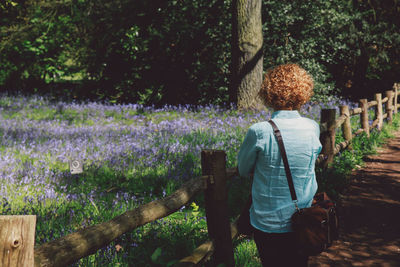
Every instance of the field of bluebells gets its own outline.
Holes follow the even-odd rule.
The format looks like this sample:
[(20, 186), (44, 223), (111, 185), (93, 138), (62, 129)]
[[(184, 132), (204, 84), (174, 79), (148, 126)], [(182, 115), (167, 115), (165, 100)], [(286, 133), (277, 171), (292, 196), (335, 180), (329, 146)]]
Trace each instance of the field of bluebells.
[[(121, 105), (98, 103), (60, 102), (37, 96), (31, 97), (1, 95), (0, 100), (0, 194), (2, 214), (37, 214), (36, 244), (39, 245), (87, 226), (103, 222), (139, 205), (164, 196), (172, 192), (188, 179), (200, 175), (200, 153), (202, 149), (221, 149), (227, 151), (227, 164), (230, 168), (236, 165), (236, 155), (247, 129), (252, 123), (269, 119), (269, 111), (240, 113), (233, 107), (227, 109), (214, 106), (166, 106), (162, 108), (146, 107), (134, 104)], [(206, 224), (200, 195), (194, 202), (173, 215), (137, 229), (123, 236), (95, 254), (81, 260), (73, 266), (166, 266), (190, 254), (193, 249), (207, 239)], [(258, 265), (254, 243), (248, 241), (236, 244), (236, 262), (246, 261), (249, 266)], [(238, 205), (248, 193), (242, 193), (244, 180), (236, 178), (231, 182), (230, 207), (233, 214), (239, 212)], [(309, 103), (300, 111), (303, 115), (319, 121), (320, 108), (337, 108), (343, 101), (336, 100), (325, 104)], [(77, 158), (83, 162), (84, 169), (82, 174), (71, 174), (69, 162)]]

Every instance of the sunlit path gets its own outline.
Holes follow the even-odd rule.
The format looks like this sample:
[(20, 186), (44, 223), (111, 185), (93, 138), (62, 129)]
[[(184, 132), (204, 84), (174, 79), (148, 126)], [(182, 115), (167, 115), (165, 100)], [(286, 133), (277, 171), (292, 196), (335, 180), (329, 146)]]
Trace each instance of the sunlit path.
[(326, 252), (310, 260), (310, 266), (399, 266), (400, 262), (400, 132), (396, 132), (396, 138), (390, 140), (386, 146), (379, 150), (379, 155), (367, 157), (365, 167), (355, 172), (353, 181), (346, 191), (340, 204), (342, 226), (340, 240)]

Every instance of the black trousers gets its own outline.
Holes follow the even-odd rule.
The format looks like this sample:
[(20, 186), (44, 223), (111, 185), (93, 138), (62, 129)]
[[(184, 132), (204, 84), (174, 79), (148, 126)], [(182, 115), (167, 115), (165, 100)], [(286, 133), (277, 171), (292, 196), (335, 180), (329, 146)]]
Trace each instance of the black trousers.
[(301, 255), (298, 251), (297, 246), (293, 233), (267, 233), (254, 229), (254, 240), (256, 244), (263, 267), (308, 267), (308, 256)]

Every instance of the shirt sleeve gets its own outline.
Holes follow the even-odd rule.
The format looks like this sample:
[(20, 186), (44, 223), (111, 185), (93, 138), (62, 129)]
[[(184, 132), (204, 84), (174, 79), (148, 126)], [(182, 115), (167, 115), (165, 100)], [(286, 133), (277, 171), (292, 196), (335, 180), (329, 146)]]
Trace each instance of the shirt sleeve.
[(257, 155), (258, 150), (257, 145), (257, 137), (256, 133), (254, 129), (250, 128), (247, 133), (238, 153), (238, 168), (240, 176), (247, 176), (252, 172), (254, 171)]

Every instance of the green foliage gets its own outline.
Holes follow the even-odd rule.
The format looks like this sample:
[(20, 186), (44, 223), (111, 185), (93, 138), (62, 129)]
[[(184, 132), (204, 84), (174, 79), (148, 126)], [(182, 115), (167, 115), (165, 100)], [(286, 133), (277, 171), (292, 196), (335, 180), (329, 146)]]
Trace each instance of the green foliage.
[(235, 262), (236, 266), (244, 266), (248, 267), (252, 266), (257, 267), (261, 266), (261, 262), (258, 256), (258, 252), (255, 244), (253, 240), (249, 239), (240, 239), (235, 242), (235, 253), (234, 251), (235, 258)]
[(58, 80), (63, 76), (71, 75), (77, 71), (78, 66), (74, 66), (71, 62), (74, 62), (76, 50), (73, 49), (80, 47), (71, 33), (76, 26), (72, 20), (71, 15), (77, 7), (71, 6), (64, 6), (59, 2), (51, 4), (49, 1), (16, 1), (17, 5), (9, 5), (2, 11), (6, 14), (0, 27), (0, 36), (2, 41), (0, 43), (0, 62), (9, 67), (5, 70), (0, 72), (0, 81), (2, 85), (10, 90), (23, 88), (28, 91), (41, 89), (46, 82)]
[[(399, 30), (400, 24), (393, 20), (399, 13), (398, 3), (394, 2), (392, 6), (387, 6), (374, 2), (367, 6), (366, 1), (349, 1), (345, 0), (327, 1), (321, 0), (317, 1), (264, 1), (264, 22), (265, 67), (268, 68), (278, 63), (291, 62), (299, 63), (313, 75), (315, 82), (315, 99), (324, 100), (329, 95), (335, 92), (334, 88), (338, 88), (344, 96), (365, 97), (375, 89), (372, 80), (381, 84), (381, 88), (389, 88), (398, 78), (392, 77), (400, 70), (395, 58), (399, 58), (400, 38)], [(379, 19), (371, 18), (378, 15)]]
[[(113, 102), (162, 103), (207, 103), (222, 104), (228, 101), (229, 68), (231, 61), (231, 0), (195, 1), (131, 1), (127, 0), (107, 1), (50, 1), (42, 0), (38, 1), (6, 0), (0, 6), (0, 85), (3, 90), (15, 90), (36, 91), (74, 98), (102, 98)], [(329, 95), (336, 94), (340, 91), (344, 96), (363, 97), (381, 88), (388, 88), (398, 79), (400, 43), (399, 1), (355, 1), (341, 0), (293, 1), (263, 0), (264, 70), (285, 62), (299, 63), (314, 76), (315, 84), (315, 100), (327, 100)]]

